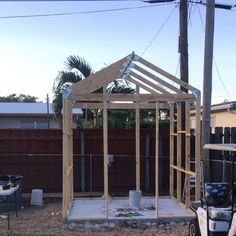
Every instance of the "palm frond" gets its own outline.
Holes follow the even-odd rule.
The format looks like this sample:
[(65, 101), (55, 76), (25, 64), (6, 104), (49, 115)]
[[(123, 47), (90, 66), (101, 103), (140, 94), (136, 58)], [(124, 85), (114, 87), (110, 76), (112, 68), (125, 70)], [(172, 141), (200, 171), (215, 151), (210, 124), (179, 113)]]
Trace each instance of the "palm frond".
[(86, 78), (87, 77), (93, 73), (92, 69), (89, 63), (84, 59), (76, 55), (72, 55), (68, 57), (65, 63), (67, 69), (71, 71), (71, 70), (76, 69)]
[(54, 82), (53, 88), (53, 92), (62, 92), (66, 86), (64, 85), (67, 83), (75, 83), (81, 80), (82, 80), (82, 78), (81, 76), (76, 74), (72, 72), (70, 72), (60, 71)]
[(115, 80), (108, 85), (107, 90), (108, 93), (129, 93), (131, 94), (135, 92), (135, 89), (130, 86), (130, 84), (127, 84), (125, 81), (117, 79), (118, 80)]
[[(55, 78), (53, 86), (54, 98), (52, 102), (52, 106), (54, 113), (56, 117), (59, 121), (61, 120), (62, 100), (62, 95), (64, 90), (72, 83), (76, 83), (83, 79), (83, 78), (88, 77), (91, 73), (92, 75), (92, 71), (91, 67), (88, 62), (78, 56), (73, 55), (68, 57), (65, 63), (66, 66), (69, 71), (59, 71), (59, 72), (56, 78)], [(79, 73), (75, 73), (71, 70), (76, 69), (77, 69)]]

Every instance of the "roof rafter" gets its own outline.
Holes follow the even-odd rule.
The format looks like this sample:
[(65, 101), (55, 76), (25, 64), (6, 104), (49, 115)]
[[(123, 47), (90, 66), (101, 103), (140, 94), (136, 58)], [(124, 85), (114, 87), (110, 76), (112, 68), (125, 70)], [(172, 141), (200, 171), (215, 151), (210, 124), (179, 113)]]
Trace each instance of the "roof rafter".
[(162, 85), (171, 90), (174, 92), (179, 93), (185, 93), (182, 91), (178, 88), (169, 83), (155, 75), (150, 72), (149, 72), (143, 68), (139, 67), (141, 66), (136, 65), (135, 64), (134, 69), (146, 76), (157, 82), (157, 83)]
[(151, 63), (140, 57), (140, 63), (141, 63), (155, 71), (168, 78), (174, 82), (187, 89), (191, 91), (195, 90), (195, 88), (187, 83), (181, 80), (169, 73), (156, 66)]
[[(194, 87), (180, 80), (176, 77), (138, 56), (133, 53), (99, 71), (85, 79), (73, 84), (67, 91), (66, 98), (75, 102), (88, 102), (111, 101), (115, 102), (126, 101), (143, 103), (144, 102), (152, 102), (161, 101), (165, 102), (170, 101), (196, 100), (196, 91), (199, 92)], [(150, 93), (151, 94), (114, 94), (98, 93), (98, 90), (105, 87), (110, 83), (117, 79), (126, 79), (135, 85)], [(184, 87), (192, 93), (186, 93), (180, 90), (180, 86)], [(157, 74), (161, 74), (160, 78)], [(174, 86), (175, 83), (178, 87)]]
[(88, 77), (87, 78), (76, 83), (71, 86), (71, 90), (70, 97), (68, 98), (73, 98), (73, 96), (77, 94), (90, 93), (94, 92), (99, 89), (111, 82), (119, 77), (121, 68), (122, 68), (124, 63), (127, 62), (127, 57), (124, 58), (103, 69)]
[(144, 84), (148, 85), (154, 89), (155, 89), (162, 93), (166, 94), (170, 94), (167, 90), (160, 86), (151, 82), (151, 81), (147, 79), (143, 79), (145, 78), (143, 77), (132, 71), (131, 70), (130, 75), (136, 78), (137, 79), (141, 80)]

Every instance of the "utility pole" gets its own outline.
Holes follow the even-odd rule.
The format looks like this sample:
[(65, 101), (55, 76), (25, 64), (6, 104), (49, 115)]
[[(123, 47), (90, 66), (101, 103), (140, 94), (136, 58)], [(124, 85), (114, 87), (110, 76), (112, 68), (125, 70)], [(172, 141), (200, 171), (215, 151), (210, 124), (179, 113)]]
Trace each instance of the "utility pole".
[[(188, 83), (189, 78), (188, 63), (188, 1), (186, 0), (180, 0), (179, 11), (179, 48), (178, 50), (180, 54), (180, 79), (185, 82)], [(185, 130), (186, 119), (185, 118), (185, 102), (181, 102), (181, 130)], [(182, 135), (181, 141), (182, 139), (181, 146), (181, 157), (182, 163), (185, 163), (185, 141), (184, 134), (180, 134)], [(181, 86), (181, 90), (187, 93), (188, 93), (188, 89), (185, 88)]]
[[(204, 61), (204, 65), (203, 92), (202, 125), (202, 146), (205, 144), (210, 143), (210, 130), (211, 106), (212, 84), (212, 71), (213, 51), (214, 29), (214, 24), (215, 4), (215, 0), (207, 0), (205, 28), (205, 40)], [(208, 174), (209, 172), (209, 163), (210, 162), (206, 161), (205, 170), (205, 180), (209, 182), (210, 178)], [(209, 151), (203, 149), (202, 152), (202, 158), (209, 160)]]
[[(179, 37), (179, 43), (180, 63), (180, 79), (185, 82), (188, 83), (188, 73), (189, 75), (188, 66), (188, 1), (186, 0), (180, 0), (179, 13), (179, 28), (180, 32)], [(182, 87), (181, 87), (181, 90), (187, 92), (189, 91), (186, 88)]]

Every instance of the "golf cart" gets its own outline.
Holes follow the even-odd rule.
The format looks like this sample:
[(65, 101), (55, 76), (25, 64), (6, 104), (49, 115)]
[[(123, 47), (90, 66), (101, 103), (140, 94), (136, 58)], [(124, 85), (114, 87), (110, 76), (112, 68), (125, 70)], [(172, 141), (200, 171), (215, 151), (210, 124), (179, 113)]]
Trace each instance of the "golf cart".
[[(212, 180), (214, 180), (213, 175), (216, 172), (218, 176), (217, 182), (202, 183), (202, 197), (201, 201), (191, 203), (191, 209), (195, 212), (196, 216), (189, 224), (189, 235), (192, 236), (211, 236), (215, 235), (226, 236), (236, 236), (236, 211), (234, 214), (235, 177), (236, 177), (235, 172), (236, 144), (207, 144), (203, 147), (206, 149), (220, 152), (221, 157), (227, 153), (227, 161), (225, 157), (220, 160), (218, 159), (215, 161), (221, 164), (221, 168), (214, 163), (212, 164), (213, 161), (211, 155), (209, 159), (210, 171), (210, 175)], [(223, 178), (224, 181), (219, 181), (219, 176), (221, 176), (223, 172), (227, 174), (228, 180), (227, 178)], [(204, 159), (202, 163), (204, 166)]]

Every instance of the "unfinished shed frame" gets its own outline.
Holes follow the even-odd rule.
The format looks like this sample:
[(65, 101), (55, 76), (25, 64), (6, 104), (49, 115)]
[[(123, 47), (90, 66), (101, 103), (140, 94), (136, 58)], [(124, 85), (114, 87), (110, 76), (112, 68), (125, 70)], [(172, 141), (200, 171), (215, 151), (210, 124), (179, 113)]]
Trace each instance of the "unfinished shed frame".
[[(69, 214), (74, 198), (73, 185), (73, 154), (72, 119), (72, 108), (97, 109), (103, 110), (103, 142), (104, 182), (105, 219), (108, 219), (108, 210), (109, 206), (108, 201), (109, 194), (108, 183), (108, 109), (134, 109), (136, 112), (136, 126), (135, 130), (136, 148), (136, 190), (140, 190), (140, 109), (156, 109), (155, 156), (155, 193), (156, 215), (158, 219), (159, 189), (158, 183), (159, 177), (159, 124), (160, 120), (159, 113), (160, 109), (170, 109), (170, 156), (169, 193), (171, 197), (176, 198), (178, 202), (182, 202), (183, 194), (186, 208), (188, 208), (190, 203), (190, 176), (195, 176), (195, 200), (200, 200), (200, 104), (201, 98), (200, 91), (144, 59), (133, 53), (127, 56), (111, 65), (81, 81), (68, 87), (65, 91), (63, 97), (63, 197), (62, 212), (63, 218), (67, 218)], [(106, 93), (106, 89), (107, 85), (117, 79), (122, 79), (128, 81), (136, 86), (136, 94), (116, 94)], [(190, 164), (190, 105), (195, 104), (196, 114), (195, 149), (194, 169), (191, 169)], [(185, 129), (182, 130), (181, 120), (182, 114), (181, 106), (185, 106)], [(185, 146), (185, 163), (183, 163), (182, 152), (182, 143), (184, 138)], [(182, 183), (185, 183), (185, 193), (182, 192), (183, 188)], [(96, 92), (103, 87), (103, 93)], [(180, 90), (181, 87), (185, 88), (187, 92)], [(185, 180), (181, 180), (184, 176)]]

